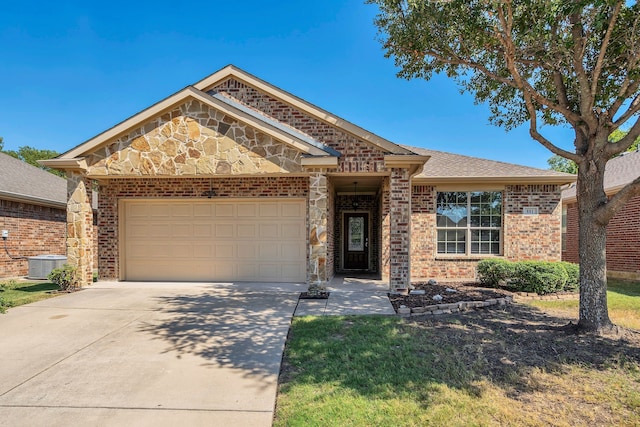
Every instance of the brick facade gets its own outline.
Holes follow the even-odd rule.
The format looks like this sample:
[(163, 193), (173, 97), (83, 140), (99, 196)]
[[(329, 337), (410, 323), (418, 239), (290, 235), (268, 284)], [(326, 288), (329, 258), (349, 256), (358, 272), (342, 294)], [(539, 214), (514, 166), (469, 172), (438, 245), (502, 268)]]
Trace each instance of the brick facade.
[[(8, 230), (7, 248), (12, 256), (28, 257), (44, 254), (51, 254), (62, 255), (66, 254), (65, 238), (66, 234), (66, 209), (35, 205), (16, 201), (0, 200), (0, 230)], [(3, 246), (0, 250), (0, 278), (20, 277), (28, 275), (28, 260), (13, 260), (8, 257)]]
[(384, 158), (385, 152), (371, 144), (341, 130), (337, 127), (317, 119), (243, 83), (231, 78), (215, 87), (216, 90), (242, 102), (262, 113), (288, 125), (320, 141), (341, 153), (338, 166), (336, 172), (345, 172), (352, 173), (385, 171)]
[[(503, 192), (503, 257), (512, 260), (543, 260), (556, 261), (560, 259), (561, 228), (560, 187), (548, 185), (507, 185)], [(436, 202), (437, 188), (433, 186), (418, 185), (413, 187), (411, 201), (411, 276), (413, 280), (435, 279), (440, 280), (475, 280), (477, 263), (483, 256), (454, 256), (437, 254), (436, 241)], [(540, 213), (530, 216), (522, 214), (522, 207), (538, 207)]]
[[(629, 201), (611, 220), (607, 228), (607, 271), (610, 276), (623, 278), (640, 279), (640, 195)], [(566, 247), (562, 254), (563, 260), (579, 263), (578, 250), (578, 216), (577, 203), (573, 202), (566, 205), (567, 211), (567, 224)]]

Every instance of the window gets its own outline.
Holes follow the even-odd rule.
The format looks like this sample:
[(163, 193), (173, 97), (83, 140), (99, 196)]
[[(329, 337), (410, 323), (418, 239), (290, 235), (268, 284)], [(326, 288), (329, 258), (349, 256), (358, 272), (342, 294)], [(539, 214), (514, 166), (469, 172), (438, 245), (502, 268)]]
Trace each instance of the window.
[(501, 251), (502, 219), (502, 192), (438, 192), (437, 199), (436, 219), (437, 223), (437, 253), (442, 254), (460, 254), (464, 255), (477, 254), (490, 254), (499, 255)]

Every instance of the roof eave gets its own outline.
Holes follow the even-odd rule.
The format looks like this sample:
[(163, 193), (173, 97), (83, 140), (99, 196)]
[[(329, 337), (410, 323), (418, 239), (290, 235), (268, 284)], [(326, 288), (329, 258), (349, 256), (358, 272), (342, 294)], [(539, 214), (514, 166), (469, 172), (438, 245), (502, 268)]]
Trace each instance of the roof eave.
[(26, 203), (33, 204), (41, 206), (57, 208), (66, 209), (66, 202), (55, 201), (34, 196), (27, 195), (16, 193), (4, 191), (0, 191), (0, 199), (10, 200), (10, 201)]
[(562, 185), (576, 182), (569, 177), (545, 176), (525, 176), (519, 177), (509, 176), (479, 177), (458, 177), (452, 176), (450, 177), (415, 177), (413, 181), (416, 184), (421, 184), (425, 185), (434, 184), (551, 184)]

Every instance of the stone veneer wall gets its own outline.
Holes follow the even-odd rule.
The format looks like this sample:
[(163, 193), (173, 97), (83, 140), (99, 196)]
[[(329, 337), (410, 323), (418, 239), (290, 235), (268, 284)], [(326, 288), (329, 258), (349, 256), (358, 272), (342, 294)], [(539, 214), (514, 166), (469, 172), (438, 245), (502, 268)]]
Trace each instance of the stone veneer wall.
[(240, 101), (262, 113), (281, 121), (337, 150), (341, 153), (337, 172), (379, 172), (385, 170), (384, 161), (385, 152), (363, 140), (341, 131), (334, 126), (319, 120), (247, 85), (231, 78), (217, 85), (214, 89)]
[[(357, 211), (365, 211), (369, 213), (369, 219), (370, 231), (369, 240), (370, 260), (369, 271), (375, 273), (379, 273), (380, 253), (380, 237), (379, 196), (363, 195), (358, 197), (359, 206)], [(342, 272), (344, 247), (343, 242), (343, 229), (344, 231), (343, 216), (343, 212), (354, 212), (353, 205), (353, 196), (342, 195), (336, 197), (336, 220), (334, 229), (335, 237), (335, 245), (337, 249), (335, 252), (335, 263), (337, 272)]]
[[(9, 234), (6, 244), (10, 254), (15, 257), (19, 256), (26, 257), (44, 254), (66, 255), (66, 210), (62, 208), (47, 207), (9, 200), (0, 200), (0, 230), (8, 230)], [(4, 243), (0, 242), (0, 278), (27, 276), (28, 272), (28, 260), (11, 260), (4, 250)]]
[[(637, 280), (640, 279), (640, 195), (629, 201), (611, 220), (607, 228), (607, 272), (610, 276)], [(577, 203), (567, 204), (567, 237), (566, 249), (563, 253), (563, 260), (578, 263), (578, 216)]]
[[(503, 206), (503, 254), (505, 258), (513, 260), (535, 259), (555, 261), (559, 260), (561, 231), (560, 187), (553, 185), (514, 185), (505, 187)], [(475, 280), (477, 263), (482, 257), (450, 257), (438, 256), (436, 245), (436, 202), (437, 188), (432, 186), (413, 185), (411, 212), (411, 276), (413, 280), (425, 280), (433, 278), (439, 280)], [(522, 210), (524, 206), (530, 207), (535, 206), (539, 207), (539, 216), (522, 216)]]
[(76, 172), (67, 171), (67, 232), (66, 247), (67, 263), (77, 268), (76, 275), (77, 285), (82, 287), (92, 283), (94, 268), (94, 250), (95, 246), (94, 229), (94, 216), (92, 208), (93, 190), (93, 181)]
[(123, 198), (188, 198), (202, 199), (205, 192), (212, 190), (216, 193), (215, 198), (291, 197), (300, 198), (308, 198), (309, 192), (309, 177), (254, 177), (247, 178), (118, 178), (105, 181), (100, 187), (98, 228), (99, 232), (99, 274), (101, 279), (118, 279), (119, 274), (118, 229), (118, 201)]
[(301, 172), (300, 160), (301, 152), (262, 133), (254, 131), (251, 127), (195, 100), (191, 100), (170, 112), (157, 117), (98, 150), (86, 159), (89, 166), (87, 174), (94, 177), (119, 175), (158, 176), (230, 175)]

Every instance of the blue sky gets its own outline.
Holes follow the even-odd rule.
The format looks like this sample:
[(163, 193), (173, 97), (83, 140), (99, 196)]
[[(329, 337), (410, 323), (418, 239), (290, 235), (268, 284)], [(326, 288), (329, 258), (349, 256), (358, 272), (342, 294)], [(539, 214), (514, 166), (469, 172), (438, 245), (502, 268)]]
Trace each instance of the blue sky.
[[(526, 127), (507, 132), (488, 123), (488, 107), (474, 104), (472, 96), (460, 94), (456, 86), (445, 77), (437, 76), (430, 81), (397, 79), (392, 59), (385, 59), (372, 22), (377, 9), (360, 1), (325, 0), (312, 8), (303, 2), (222, 1), (196, 2), (164, 1), (95, 2), (79, 1), (46, 2), (27, 1), (5, 3), (0, 14), (0, 114), (0, 134), (4, 139), (5, 149), (15, 149), (22, 145), (66, 151), (160, 100), (231, 63), (246, 71), (393, 142), (544, 168), (551, 153), (530, 138)], [(565, 147), (572, 147), (572, 132), (565, 128), (544, 130), (551, 140)]]

